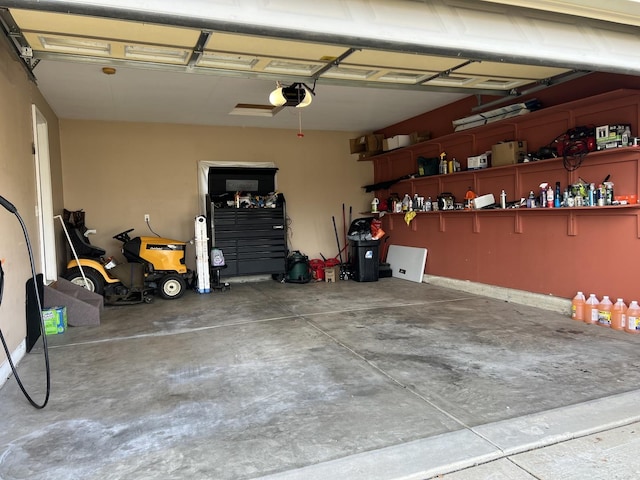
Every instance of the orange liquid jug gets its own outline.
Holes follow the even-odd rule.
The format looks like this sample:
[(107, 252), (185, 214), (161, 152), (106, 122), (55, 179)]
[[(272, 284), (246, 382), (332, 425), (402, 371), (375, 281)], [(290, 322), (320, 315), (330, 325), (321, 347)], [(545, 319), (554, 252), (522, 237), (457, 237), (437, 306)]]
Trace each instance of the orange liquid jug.
[(625, 331), (629, 333), (640, 333), (640, 307), (634, 299), (630, 304), (627, 310), (626, 315), (626, 322)]
[(611, 312), (613, 304), (606, 294), (601, 301), (599, 305), (598, 312), (598, 325), (606, 327), (610, 327), (611, 323)]
[(571, 316), (573, 320), (584, 321), (584, 317), (585, 303), (586, 299), (583, 293), (579, 291), (572, 301), (571, 310)]
[(615, 304), (613, 305), (611, 313), (611, 328), (618, 330), (624, 330), (626, 325), (626, 315), (627, 307), (622, 298), (618, 298)]
[(590, 295), (586, 302), (584, 308), (584, 322), (590, 324), (597, 324), (598, 320), (599, 304), (600, 303), (595, 294), (590, 294)]

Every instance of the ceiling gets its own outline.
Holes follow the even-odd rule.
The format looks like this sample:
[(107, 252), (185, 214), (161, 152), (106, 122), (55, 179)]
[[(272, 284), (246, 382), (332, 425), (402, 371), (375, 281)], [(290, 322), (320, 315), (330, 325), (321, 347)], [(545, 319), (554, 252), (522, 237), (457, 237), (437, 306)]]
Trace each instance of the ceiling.
[[(0, 14), (5, 32), (59, 118), (137, 121), (315, 130), (369, 131), (379, 129), (470, 95), (477, 95), (480, 102), (494, 95), (503, 98), (503, 103), (515, 103), (519, 95), (596, 70), (631, 73), (638, 40), (639, 3), (622, 0), (599, 7), (596, 2), (547, 1), (521, 2), (415, 1), (327, 0), (319, 11), (313, 11), (311, 2), (272, 1), (188, 0), (177, 2), (150, 0), (133, 10), (125, 0), (101, 1), (0, 1)], [(273, 108), (267, 100), (276, 83), (302, 82), (315, 92), (312, 104), (305, 108)], [(105, 74), (103, 67), (115, 68), (115, 74)]]

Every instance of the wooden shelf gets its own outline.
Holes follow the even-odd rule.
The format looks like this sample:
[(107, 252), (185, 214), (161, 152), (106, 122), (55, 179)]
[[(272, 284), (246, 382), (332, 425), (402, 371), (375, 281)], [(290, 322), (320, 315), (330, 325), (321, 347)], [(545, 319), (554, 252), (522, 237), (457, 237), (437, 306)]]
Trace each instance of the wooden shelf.
[[(472, 281), (570, 298), (578, 289), (624, 297), (638, 296), (634, 274), (640, 270), (640, 204), (595, 207), (524, 208), (420, 211), (407, 226), (403, 213), (378, 213), (392, 244), (428, 248), (427, 274)], [(443, 151), (466, 167), (466, 158), (489, 151), (492, 145), (504, 140), (526, 140), (530, 153), (548, 144), (568, 129), (582, 125), (630, 124), (633, 135), (640, 133), (640, 90), (617, 90), (537, 111), (529, 114), (438, 138), (366, 159), (373, 162), (375, 183), (390, 181), (417, 172), (417, 157), (435, 158)], [(387, 189), (374, 192), (379, 199), (388, 198), (391, 194), (430, 197), (434, 202), (442, 192), (449, 192), (461, 203), (470, 187), (477, 195), (492, 194), (498, 199), (503, 188), (509, 201), (528, 197), (530, 191), (539, 192), (541, 183), (560, 183), (562, 189), (581, 181), (599, 184), (608, 176), (613, 183), (615, 195), (640, 194), (640, 147), (623, 147), (587, 153), (578, 169), (567, 170), (560, 158), (440, 175), (410, 178), (397, 182)]]
[[(640, 204), (629, 204), (625, 205), (614, 205), (587, 207), (563, 207), (551, 208), (543, 207), (529, 208), (525, 207), (511, 208), (460, 209), (448, 210), (414, 211), (418, 215), (453, 214), (472, 214), (495, 213), (505, 213), (538, 212), (552, 213), (573, 212), (597, 212), (604, 213), (607, 211), (625, 209), (640, 209)], [(395, 213), (393, 212), (362, 212), (366, 214), (384, 216), (390, 215), (397, 216), (404, 216), (406, 212)]]

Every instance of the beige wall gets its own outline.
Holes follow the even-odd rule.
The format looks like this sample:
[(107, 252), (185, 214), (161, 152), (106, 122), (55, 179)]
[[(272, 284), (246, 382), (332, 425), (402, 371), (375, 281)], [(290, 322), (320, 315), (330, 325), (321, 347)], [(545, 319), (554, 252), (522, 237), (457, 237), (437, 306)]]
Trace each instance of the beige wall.
[[(370, 162), (358, 162), (349, 152), (348, 139), (356, 134), (340, 132), (306, 131), (303, 139), (297, 138), (295, 131), (251, 128), (217, 127), (68, 120), (60, 120), (63, 163), (64, 205), (69, 210), (85, 209), (87, 225), (99, 231), (90, 241), (108, 250), (108, 254), (119, 254), (119, 243), (111, 238), (114, 234), (129, 228), (135, 228), (134, 234), (151, 235), (144, 222), (144, 213), (150, 214), (152, 229), (160, 235), (186, 241), (193, 237), (194, 217), (202, 212), (198, 192), (198, 162), (204, 160), (214, 161), (273, 162), (279, 169), (277, 176), (278, 189), (285, 195), (290, 223), (290, 250), (301, 250), (311, 258), (319, 258), (320, 252), (327, 257), (338, 255), (331, 216), (335, 215), (339, 233), (342, 238), (342, 206), (344, 202), (348, 222), (349, 205), (353, 207), (353, 219), (370, 207), (371, 195), (364, 192), (362, 186), (372, 182), (373, 170)], [(189, 264), (193, 266), (193, 248), (188, 248)]]
[[(35, 216), (36, 196), (34, 157), (32, 153), (33, 136), (31, 106), (35, 103), (48, 121), (53, 189), (54, 215), (62, 212), (62, 178), (57, 118), (42, 98), (34, 83), (29, 80), (26, 73), (5, 42), (0, 41), (0, 146), (0, 194), (16, 206), (25, 223), (31, 239), (36, 257), (37, 272), (41, 272), (40, 266), (37, 220)], [(11, 351), (15, 351), (26, 335), (25, 311), (25, 283), (31, 275), (25, 243), (20, 225), (14, 216), (0, 207), (0, 259), (4, 259), (5, 281), (4, 295), (0, 309), (0, 326)], [(4, 363), (5, 353), (0, 349), (0, 365)], [(59, 255), (63, 245), (58, 245)]]

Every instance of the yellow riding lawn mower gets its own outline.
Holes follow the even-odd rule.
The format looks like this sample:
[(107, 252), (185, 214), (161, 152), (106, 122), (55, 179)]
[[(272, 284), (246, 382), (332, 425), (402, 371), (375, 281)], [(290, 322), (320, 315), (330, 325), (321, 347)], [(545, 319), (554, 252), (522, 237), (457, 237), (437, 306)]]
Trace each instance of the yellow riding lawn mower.
[(70, 242), (79, 258), (69, 261), (64, 278), (91, 291), (103, 295), (106, 304), (115, 304), (150, 303), (157, 292), (163, 299), (176, 299), (181, 297), (187, 288), (192, 286), (194, 274), (185, 266), (185, 256), (186, 242), (159, 237), (150, 237), (144, 236), (131, 238), (129, 234), (133, 229), (119, 233), (112, 238), (122, 242), (122, 253), (128, 262), (118, 263), (111, 258), (105, 259), (105, 250), (91, 244), (85, 234), (90, 231), (81, 225), (65, 222)]

